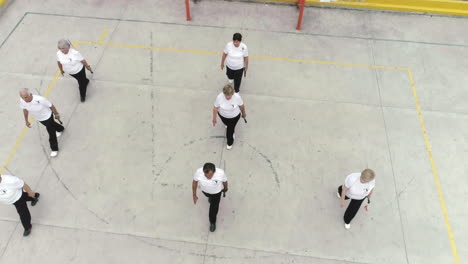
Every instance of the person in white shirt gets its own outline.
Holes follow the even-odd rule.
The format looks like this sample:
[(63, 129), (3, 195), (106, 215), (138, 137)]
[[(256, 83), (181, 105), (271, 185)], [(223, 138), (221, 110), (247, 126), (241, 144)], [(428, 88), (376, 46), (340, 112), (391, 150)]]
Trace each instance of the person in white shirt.
[(352, 173), (346, 177), (344, 185), (340, 185), (338, 188), (337, 195), (340, 200), (340, 205), (342, 209), (344, 206), (345, 200), (351, 200), (345, 212), (344, 216), (345, 228), (348, 229), (350, 228), (350, 223), (357, 213), (363, 201), (367, 198), (370, 204), (370, 198), (373, 192), (375, 185), (375, 172), (370, 169), (366, 169), (359, 173)]
[(205, 163), (202, 168), (197, 169), (193, 177), (192, 187), (193, 197), (193, 201), (195, 205), (198, 201), (197, 190), (199, 184), (204, 195), (207, 197), (210, 204), (209, 213), (210, 231), (213, 232), (216, 230), (216, 223), (220, 200), (221, 200), (221, 193), (226, 193), (228, 190), (228, 184), (227, 177), (225, 173), (222, 169), (216, 168), (213, 163)]
[(238, 93), (234, 93), (234, 89), (230, 84), (226, 84), (223, 88), (223, 92), (218, 95), (215, 101), (213, 111), (213, 121), (213, 126), (215, 126), (217, 122), (217, 114), (219, 116), (226, 127), (227, 149), (231, 149), (234, 142), (234, 137), (235, 127), (240, 118), (242, 112), (242, 117), (245, 118), (246, 116), (245, 106), (241, 97)]
[(72, 76), (78, 81), (80, 94), (81, 102), (85, 102), (86, 96), (87, 87), (89, 83), (89, 79), (86, 78), (85, 68), (92, 73), (92, 69), (82, 55), (75, 49), (71, 48), (71, 43), (67, 40), (63, 39), (58, 41), (57, 62), (60, 71), (62, 76), (66, 73)]
[(35, 206), (39, 200), (40, 194), (32, 191), (32, 189), (22, 180), (15, 176), (9, 175), (0, 175), (0, 202), (7, 204), (12, 204), (15, 206), (18, 213), (20, 217), (21, 222), (24, 228), (23, 236), (28, 236), (31, 232), (32, 225), (31, 224), (31, 216), (26, 202), (30, 201), (32, 206)]
[(30, 128), (31, 124), (28, 119), (30, 114), (37, 120), (41, 122), (45, 126), (47, 130), (49, 135), (49, 139), (50, 147), (52, 151), (50, 155), (52, 157), (58, 156), (58, 144), (57, 137), (59, 137), (64, 130), (63, 126), (55, 122), (54, 117), (60, 120), (60, 116), (57, 110), (53, 104), (47, 99), (41, 96), (37, 95), (32, 95), (26, 87), (19, 92), (21, 98), (20, 101), (20, 106), (23, 110), (23, 113), (26, 124), (26, 126)]
[(227, 43), (224, 49), (221, 62), (221, 70), (223, 70), (226, 62), (226, 74), (230, 83), (234, 83), (234, 88), (236, 93), (240, 92), (239, 91), (242, 78), (242, 75), (246, 76), (249, 62), (248, 57), (248, 49), (246, 45), (242, 41), (242, 35), (239, 33), (235, 33), (233, 36), (233, 41)]

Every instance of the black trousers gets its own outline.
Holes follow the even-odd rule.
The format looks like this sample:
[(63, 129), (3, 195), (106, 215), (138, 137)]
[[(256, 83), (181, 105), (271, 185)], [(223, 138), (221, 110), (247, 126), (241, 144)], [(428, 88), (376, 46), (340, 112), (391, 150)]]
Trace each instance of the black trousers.
[(235, 131), (235, 127), (240, 118), (241, 114), (233, 118), (226, 118), (219, 114), (219, 111), (218, 114), (222, 121), (227, 127), (226, 131), (227, 145), (231, 146), (234, 142), (234, 140), (233, 136)]
[(19, 200), (14, 203), (14, 205), (20, 217), (21, 222), (25, 230), (29, 229), (32, 227), (31, 222), (31, 216), (26, 202), (29, 201), (33, 201), (36, 199), (31, 197), (27, 195), (27, 193), (23, 191), (22, 195)]
[[(347, 224), (351, 224), (350, 223), (355, 216), (359, 210), (362, 203), (365, 199), (365, 198), (361, 200), (359, 200), (351, 199), (351, 200), (346, 210), (343, 218), (345, 223)], [(338, 192), (340, 195), (341, 196), (342, 191), (342, 187), (341, 184), (338, 188)], [(350, 199), (350, 198), (346, 196), (345, 199), (346, 200)]]
[(87, 84), (88, 86), (89, 81), (86, 76), (85, 68), (83, 65), (83, 67), (80, 72), (79, 72), (76, 74), (69, 74), (73, 77), (78, 81), (79, 87), (80, 97), (82, 98), (86, 98)]
[(232, 70), (228, 67), (226, 65), (226, 74), (228, 78), (229, 79), (233, 79), (234, 81), (234, 89), (236, 93), (238, 93), (240, 88), (242, 77), (244, 72), (244, 68), (237, 70)]
[(210, 223), (215, 224), (217, 219), (217, 214), (219, 209), (219, 205), (221, 198), (222, 191), (216, 194), (210, 194), (203, 192), (206, 197), (208, 197), (210, 205), (209, 212), (209, 219)]
[(48, 120), (40, 121), (47, 129), (49, 135), (49, 139), (50, 147), (52, 151), (58, 151), (58, 143), (56, 135), (55, 131), (56, 132), (61, 132), (65, 129), (64, 128), (63, 126), (55, 122), (53, 112)]

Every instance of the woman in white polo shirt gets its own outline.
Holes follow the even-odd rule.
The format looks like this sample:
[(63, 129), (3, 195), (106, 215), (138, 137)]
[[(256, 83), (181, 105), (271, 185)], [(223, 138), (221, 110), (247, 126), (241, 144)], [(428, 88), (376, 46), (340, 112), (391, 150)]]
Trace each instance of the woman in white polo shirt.
[(367, 198), (369, 204), (372, 193), (375, 186), (375, 174), (373, 170), (369, 169), (365, 169), (360, 173), (352, 173), (346, 177), (344, 185), (340, 185), (338, 188), (337, 195), (340, 200), (340, 205), (342, 209), (344, 206), (345, 200), (351, 200), (345, 212), (344, 216), (345, 228), (348, 229), (350, 228), (350, 223), (357, 213), (363, 201)]
[(75, 49), (71, 48), (71, 43), (67, 40), (63, 39), (58, 41), (57, 62), (60, 71), (62, 75), (65, 73), (69, 74), (73, 77), (78, 81), (80, 94), (81, 102), (85, 102), (86, 96), (87, 86), (89, 82), (86, 76), (85, 68), (92, 72), (91, 68), (82, 55)]
[(221, 70), (223, 70), (226, 62), (226, 74), (230, 83), (234, 83), (234, 88), (236, 93), (240, 92), (239, 91), (243, 73), (245, 77), (248, 69), (248, 50), (246, 45), (242, 41), (242, 35), (239, 33), (235, 33), (233, 36), (233, 41), (227, 43), (224, 49), (221, 62)]
[(26, 202), (30, 201), (32, 206), (35, 206), (39, 200), (40, 193), (33, 192), (29, 185), (19, 178), (15, 176), (9, 175), (0, 175), (0, 202), (7, 204), (12, 204), (15, 206), (20, 218), (22, 224), (24, 229), (23, 236), (28, 236), (31, 232), (32, 225), (31, 224), (31, 216)]
[(245, 118), (246, 116), (245, 107), (243, 101), (241, 97), (238, 93), (234, 93), (234, 89), (230, 84), (226, 84), (223, 88), (223, 92), (218, 95), (215, 101), (213, 111), (213, 126), (215, 126), (217, 122), (217, 114), (219, 116), (226, 127), (227, 149), (231, 149), (234, 142), (234, 137), (235, 127), (240, 118), (242, 112), (242, 117)]

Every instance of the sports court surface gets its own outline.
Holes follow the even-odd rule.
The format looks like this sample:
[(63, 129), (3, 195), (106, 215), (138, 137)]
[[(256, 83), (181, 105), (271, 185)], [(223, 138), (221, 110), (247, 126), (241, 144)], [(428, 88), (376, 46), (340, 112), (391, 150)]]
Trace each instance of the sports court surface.
[[(321, 8), (307, 8), (302, 31), (294, 31), (297, 10), (292, 6), (204, 0), (192, 7), (193, 22), (186, 22), (182, 2), (168, 1), (34, 1), (12, 1), (0, 15), (0, 94), (1, 102), (0, 161), (7, 164), (2, 173), (20, 176), (41, 194), (41, 201), (31, 210), (34, 231), (28, 238), (22, 238), (22, 227), (13, 206), (0, 205), (0, 263), (268, 263), (392, 263), (466, 263), (468, 259), (468, 230), (465, 198), (467, 193), (468, 127), (468, 50), (467, 19), (460, 18)], [(242, 82), (241, 91), (247, 110), (248, 123), (238, 122), (234, 149), (226, 151), (223, 126), (211, 127), (211, 109), (215, 98), (226, 81), (225, 74), (219, 68), (222, 49), (234, 32), (241, 32), (249, 48), (250, 62), (248, 75)], [(25, 130), (17, 91), (25, 87), (48, 97), (57, 107), (67, 128), (59, 140), (60, 155), (50, 160), (46, 130), (38, 123)], [(359, 171), (366, 167), (375, 169), (377, 185), (369, 212), (360, 211), (349, 230), (343, 228), (341, 208), (334, 192), (348, 173)], [(193, 172), (207, 160), (227, 171), (230, 191), (221, 202), (216, 233), (208, 230), (208, 202), (201, 198), (195, 207), (190, 196)], [(57, 39), (69, 38), (94, 69), (86, 103), (80, 103), (75, 79), (58, 76), (55, 56)]]

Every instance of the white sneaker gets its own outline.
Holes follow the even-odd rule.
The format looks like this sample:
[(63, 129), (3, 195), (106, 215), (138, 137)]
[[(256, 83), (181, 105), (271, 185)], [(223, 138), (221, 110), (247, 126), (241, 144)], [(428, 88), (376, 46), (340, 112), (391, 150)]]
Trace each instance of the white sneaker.
[(344, 225), (345, 229), (350, 229), (350, 224), (346, 224), (346, 222)]
[(50, 154), (51, 157), (56, 157), (58, 155), (58, 151), (52, 151)]
[(62, 135), (62, 132), (56, 132), (56, 136), (59, 137)]
[(337, 191), (336, 194), (339, 199), (341, 199), (341, 197), (339, 193)]
[(233, 84), (234, 80), (232, 79), (228, 79), (229, 84)]
[(229, 150), (232, 149), (232, 145), (227, 145), (227, 149)]

